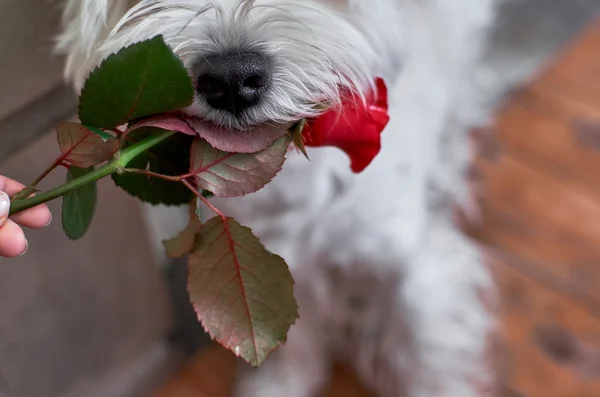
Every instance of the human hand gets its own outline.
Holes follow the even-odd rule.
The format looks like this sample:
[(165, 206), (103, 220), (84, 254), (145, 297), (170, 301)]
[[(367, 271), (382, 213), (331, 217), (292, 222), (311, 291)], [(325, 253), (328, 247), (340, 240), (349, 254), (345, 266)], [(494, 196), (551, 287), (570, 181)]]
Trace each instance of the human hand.
[(23, 255), (27, 251), (28, 244), (21, 226), (35, 229), (44, 227), (50, 224), (52, 216), (47, 205), (40, 205), (29, 209), (8, 218), (10, 206), (10, 197), (22, 190), (25, 186), (20, 183), (6, 177), (0, 175), (0, 257), (5, 257), (9, 258)]

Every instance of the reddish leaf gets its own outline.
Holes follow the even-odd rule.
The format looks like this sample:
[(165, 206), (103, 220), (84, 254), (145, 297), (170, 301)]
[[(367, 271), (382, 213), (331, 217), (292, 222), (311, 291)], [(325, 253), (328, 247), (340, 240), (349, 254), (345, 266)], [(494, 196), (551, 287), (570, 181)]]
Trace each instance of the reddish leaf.
[(186, 118), (187, 123), (195, 130), (198, 135), (212, 145), (216, 149), (227, 152), (242, 153), (255, 153), (264, 150), (288, 132), (289, 125), (260, 125), (244, 131), (222, 128), (210, 123), (205, 122), (197, 118)]
[(169, 240), (163, 241), (167, 255), (172, 258), (178, 258), (192, 251), (196, 237), (200, 230), (202, 224), (195, 211), (196, 207), (195, 205), (190, 205), (190, 219), (185, 229), (177, 236)]
[(65, 122), (60, 124), (56, 127), (58, 143), (64, 160), (69, 162), (76, 167), (87, 168), (108, 160), (116, 153), (119, 148), (120, 144), (117, 139), (113, 139), (106, 141), (101, 137), (80, 124), (69, 122)]
[(130, 126), (129, 131), (144, 127), (154, 127), (164, 129), (164, 130), (181, 132), (185, 134), (194, 136), (198, 135), (194, 129), (184, 120), (180, 114), (171, 113), (150, 117), (142, 120)]
[(289, 125), (277, 125), (279, 126), (265, 125), (258, 126), (243, 131), (218, 127), (213, 124), (197, 118), (191, 117), (178, 113), (169, 113), (143, 119), (130, 126), (129, 131), (144, 127), (155, 127), (167, 130), (180, 132), (189, 135), (198, 136), (204, 139), (215, 148), (226, 152), (241, 153), (255, 153), (265, 149), (288, 132)]
[(290, 134), (279, 139), (263, 151), (256, 153), (229, 153), (215, 149), (207, 142), (201, 139), (194, 140), (191, 151), (191, 172), (195, 174), (198, 186), (215, 194), (220, 197), (229, 197), (240, 196), (257, 191), (266, 185), (281, 170), (290, 140)]
[(293, 293), (293, 280), (288, 268), (282, 258), (267, 251), (253, 234), (250, 229), (241, 225), (231, 218), (226, 218), (226, 224), (220, 216), (208, 221), (200, 230), (198, 245), (190, 255), (188, 285), (190, 297), (199, 318), (210, 335), (220, 343), (255, 366), (259, 366), (271, 352), (286, 340), (288, 330), (298, 317), (298, 309)]

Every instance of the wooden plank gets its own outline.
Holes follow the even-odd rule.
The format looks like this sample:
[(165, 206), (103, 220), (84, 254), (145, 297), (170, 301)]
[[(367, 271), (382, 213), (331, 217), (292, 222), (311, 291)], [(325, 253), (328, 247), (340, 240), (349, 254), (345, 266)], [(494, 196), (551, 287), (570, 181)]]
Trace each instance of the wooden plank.
[(591, 24), (578, 40), (573, 41), (572, 45), (566, 48), (556, 62), (552, 63), (529, 87), (532, 92), (542, 93), (555, 92), (578, 101), (587, 106), (594, 108), (600, 108), (600, 59), (599, 54), (600, 20)]
[[(205, 350), (189, 361), (179, 373), (153, 397), (228, 397), (232, 395), (235, 372), (236, 357), (232, 354), (219, 346), (214, 346)], [(353, 373), (346, 367), (336, 364), (333, 371), (332, 381), (320, 397), (372, 397), (359, 383)]]
[(473, 233), (478, 238), (501, 251), (510, 252), (533, 263), (536, 273), (553, 280), (553, 284), (560, 286), (563, 292), (568, 292), (583, 305), (589, 305), (594, 311), (596, 305), (600, 306), (600, 237), (600, 203), (586, 195), (565, 187), (550, 176), (529, 166), (510, 155), (505, 154), (493, 164), (482, 160), (478, 162), (479, 171), (484, 175), (483, 190), (480, 199), (483, 215), (483, 227)]
[[(565, 94), (554, 92), (550, 95), (542, 92), (545, 86), (540, 81), (551, 82), (552, 73), (545, 73), (539, 80), (514, 95), (499, 114), (493, 129), (486, 132), (496, 136), (479, 140), (480, 155), (475, 162), (476, 177), (484, 214), (484, 225), (476, 234), (487, 243), (504, 251), (516, 254), (532, 263), (533, 271), (563, 293), (567, 293), (595, 313), (600, 302), (600, 206), (600, 100), (597, 106), (586, 105), (575, 97), (575, 91)], [(569, 55), (574, 52), (576, 58), (597, 64), (600, 71), (600, 57), (588, 56), (592, 48), (600, 48), (600, 24), (596, 24), (581, 40), (583, 51), (576, 45), (556, 64), (565, 69), (571, 65)], [(575, 68), (585, 69), (576, 62), (572, 62)], [(594, 93), (600, 99), (600, 89)]]
[(504, 342), (502, 372), (507, 396), (540, 397), (600, 397), (600, 323), (586, 311), (563, 296), (545, 288), (536, 281), (526, 277), (508, 260), (494, 259), (493, 263), (498, 284), (502, 293), (503, 306), (500, 316), (503, 324)]
[(501, 321), (505, 330), (500, 371), (506, 397), (600, 397), (600, 272), (600, 180), (597, 176), (600, 166), (600, 24), (596, 24), (573, 46), (566, 50), (558, 61), (530, 85), (514, 95), (500, 112), (492, 132), (498, 140), (484, 140), (473, 172), (483, 208), (483, 226), (475, 234), (491, 247), (494, 257), (492, 261), (501, 296)]
[(180, 372), (161, 389), (154, 397), (227, 397), (231, 395), (235, 371), (235, 357), (224, 349), (220, 347), (214, 346), (205, 350), (200, 354), (194, 357), (185, 364)]
[[(525, 91), (514, 98), (497, 119), (495, 130), (500, 143), (506, 150), (521, 158), (554, 177), (570, 183), (574, 182), (600, 199), (600, 179), (597, 172), (600, 168), (600, 107), (587, 107), (567, 97), (554, 93), (550, 95)], [(598, 95), (600, 99), (600, 89)]]
[(597, 175), (600, 165), (600, 56), (597, 55), (600, 47), (600, 21), (591, 26), (575, 45), (568, 47), (557, 61), (549, 66), (545, 73), (529, 85), (513, 94), (499, 112), (493, 130), (503, 148), (530, 165), (565, 181), (579, 185), (580, 189), (591, 190), (585, 194), (592, 194), (600, 198), (600, 179)]

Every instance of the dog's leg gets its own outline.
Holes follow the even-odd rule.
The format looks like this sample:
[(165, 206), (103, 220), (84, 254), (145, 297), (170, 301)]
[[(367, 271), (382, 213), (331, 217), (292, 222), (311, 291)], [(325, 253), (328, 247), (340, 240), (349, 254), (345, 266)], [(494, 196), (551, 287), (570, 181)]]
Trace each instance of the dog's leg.
[[(406, 317), (406, 323), (410, 326), (414, 352), (414, 362), (409, 365), (411, 372), (408, 397), (477, 397), (487, 395), (493, 376), (488, 365), (488, 346), (493, 326), (493, 318), (482, 295), (490, 293), (493, 288), (490, 276), (476, 247), (463, 236), (450, 222), (443, 220), (434, 220), (427, 234), (427, 242), (410, 262), (400, 293), (400, 301)], [(392, 355), (405, 353), (390, 351)]]
[(392, 295), (386, 302), (379, 302), (382, 306), (382, 319), (376, 325), (379, 329), (374, 339), (367, 334), (363, 336), (361, 345), (357, 348), (353, 362), (353, 366), (359, 378), (365, 386), (374, 391), (381, 397), (408, 397), (407, 390), (411, 376), (411, 367), (415, 361), (415, 356), (412, 346), (412, 330), (403, 317), (406, 311), (402, 302), (395, 301)]
[(245, 366), (241, 368), (236, 386), (235, 397), (313, 397), (317, 395), (329, 379), (329, 357), (322, 327), (313, 313), (317, 310), (313, 307), (302, 310), (307, 300), (297, 295), (300, 308), (300, 319), (291, 328), (288, 334), (287, 342), (266, 359), (262, 366), (256, 369)]
[[(346, 347), (353, 355), (353, 365), (362, 381), (380, 397), (476, 397), (491, 396), (493, 374), (490, 365), (490, 347), (494, 322), (488, 297), (494, 292), (489, 274), (475, 246), (469, 241), (447, 220), (432, 225), (428, 224), (424, 239), (414, 252), (398, 264), (402, 272), (387, 299), (377, 299), (382, 316), (376, 323), (377, 331), (373, 338), (366, 330), (373, 329), (372, 322), (365, 322), (362, 326), (363, 336), (359, 343)], [(373, 262), (371, 268), (378, 268)], [(378, 288), (386, 288), (384, 283)]]

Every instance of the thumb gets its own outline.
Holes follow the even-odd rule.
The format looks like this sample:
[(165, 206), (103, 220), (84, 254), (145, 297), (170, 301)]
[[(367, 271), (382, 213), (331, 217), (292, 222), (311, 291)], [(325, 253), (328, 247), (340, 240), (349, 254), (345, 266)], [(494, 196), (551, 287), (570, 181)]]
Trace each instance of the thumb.
[(10, 200), (9, 195), (2, 191), (0, 191), (0, 226), (2, 226), (6, 221), (8, 219), (10, 207)]

